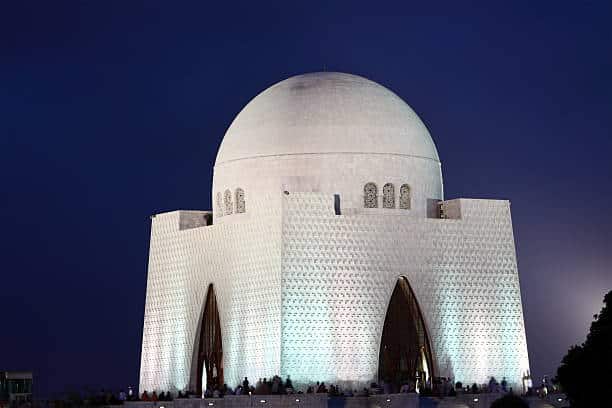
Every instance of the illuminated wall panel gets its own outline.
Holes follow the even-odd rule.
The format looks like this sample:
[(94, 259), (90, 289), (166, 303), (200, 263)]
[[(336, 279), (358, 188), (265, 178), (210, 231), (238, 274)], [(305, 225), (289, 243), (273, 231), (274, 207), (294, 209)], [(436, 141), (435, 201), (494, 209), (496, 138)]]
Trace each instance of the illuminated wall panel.
[(286, 196), (283, 223), (282, 371), (300, 382), (320, 380), (336, 383), (364, 383), (376, 378), (380, 341), (387, 306), (398, 277), (405, 276), (409, 281), (421, 306), (431, 338), (437, 373), (465, 383), (484, 383), (492, 375), (499, 379), (505, 377), (518, 388), (522, 376), (529, 368), (513, 236), (508, 202), (491, 200), (455, 200), (447, 203), (460, 207), (461, 219), (417, 219), (403, 216), (400, 210), (388, 210), (384, 216), (335, 215), (332, 196), (310, 193), (293, 193)]
[(455, 219), (406, 218), (400, 210), (380, 209), (381, 214), (335, 215), (332, 195), (316, 193), (282, 194), (282, 214), (270, 213), (268, 218), (253, 220), (246, 215), (238, 222), (178, 231), (179, 212), (157, 215), (153, 221), (140, 385), (142, 390), (188, 389), (192, 372), (194, 342), (208, 283), (213, 283), (217, 292), (223, 336), (225, 381), (235, 386), (244, 375), (253, 380), (278, 373), (291, 376), (297, 384), (319, 381), (360, 386), (376, 378), (380, 340), (387, 306), (398, 276), (405, 276), (409, 281), (421, 307), (430, 334), (437, 373), (465, 383), (485, 383), (489, 376), (504, 377), (518, 388), (522, 375), (529, 369), (513, 236), (508, 202), (489, 200), (453, 200), (444, 204), (454, 208)]

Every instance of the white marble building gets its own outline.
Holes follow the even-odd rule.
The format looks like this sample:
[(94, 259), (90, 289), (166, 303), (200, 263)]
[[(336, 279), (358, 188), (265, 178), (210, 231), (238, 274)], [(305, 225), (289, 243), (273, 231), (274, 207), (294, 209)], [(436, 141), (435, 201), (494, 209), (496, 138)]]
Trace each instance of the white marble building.
[(246, 376), (254, 383), (258, 378), (289, 374), (298, 386), (315, 381), (360, 386), (378, 378), (382, 332), (390, 299), (399, 278), (406, 278), (419, 305), (432, 359), (427, 372), (467, 383), (485, 383), (489, 376), (505, 377), (517, 390), (529, 366), (509, 201), (497, 200), (459, 199), (444, 201), (441, 164), (431, 135), (413, 110), (391, 91), (362, 77), (330, 72), (300, 75), (275, 84), (254, 98), (238, 115), (225, 134), (214, 167), (213, 211), (176, 211), (154, 215), (152, 224), (139, 390), (181, 390), (197, 388), (200, 335), (208, 289), (212, 283), (217, 304), (223, 357), (213, 372), (233, 387)]

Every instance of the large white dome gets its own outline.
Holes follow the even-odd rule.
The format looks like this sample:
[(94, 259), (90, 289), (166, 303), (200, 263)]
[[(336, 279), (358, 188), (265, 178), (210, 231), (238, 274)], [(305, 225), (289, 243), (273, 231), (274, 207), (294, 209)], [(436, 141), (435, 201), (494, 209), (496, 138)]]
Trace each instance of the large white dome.
[[(282, 193), (315, 192), (339, 199), (343, 210), (355, 213), (367, 212), (373, 208), (383, 214), (398, 212), (410, 217), (426, 217), (443, 195), (441, 166), (436, 149), (428, 130), (413, 110), (396, 95), (382, 86), (361, 77), (347, 74), (322, 72), (296, 76), (277, 83), (254, 98), (237, 116), (226, 133), (216, 159), (213, 180), (213, 209), (218, 223), (232, 222), (245, 217), (258, 217), (282, 211)], [(399, 202), (401, 188), (409, 192), (410, 202), (400, 211), (399, 205), (381, 203), (384, 187)], [(375, 207), (366, 206), (366, 184), (369, 193), (373, 184), (380, 194), (375, 194), (377, 203)], [(239, 200), (246, 203), (247, 211), (237, 210), (234, 203)], [(241, 216), (225, 217), (236, 212)]]
[(417, 115), (401, 98), (381, 85), (359, 76), (332, 72), (321, 72), (295, 76), (275, 84), (254, 98), (237, 116), (226, 133), (217, 155), (216, 164), (249, 158), (301, 154), (349, 153), (388, 154), (429, 159), (439, 162), (435, 145), (427, 129)]

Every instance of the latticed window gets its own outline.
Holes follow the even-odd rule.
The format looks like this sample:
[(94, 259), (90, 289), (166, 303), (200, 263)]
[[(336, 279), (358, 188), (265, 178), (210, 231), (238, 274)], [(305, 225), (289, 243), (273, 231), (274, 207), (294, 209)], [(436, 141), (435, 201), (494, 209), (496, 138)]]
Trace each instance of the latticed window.
[(383, 208), (395, 208), (395, 192), (394, 185), (390, 183), (386, 183), (383, 187)]
[(245, 201), (244, 190), (241, 188), (237, 188), (235, 192), (236, 209), (236, 213), (244, 213), (245, 211)]
[(225, 215), (232, 214), (233, 212), (232, 194), (230, 190), (228, 188), (224, 193), (224, 199)]
[(377, 187), (375, 183), (369, 183), (365, 184), (364, 189), (364, 208), (378, 208), (378, 202)]
[(217, 216), (222, 217), (223, 215), (223, 205), (222, 196), (221, 192), (217, 192), (216, 197), (216, 202)]
[(410, 186), (407, 184), (403, 184), (400, 188), (400, 204), (399, 202), (400, 209), (410, 209), (411, 207), (411, 195)]

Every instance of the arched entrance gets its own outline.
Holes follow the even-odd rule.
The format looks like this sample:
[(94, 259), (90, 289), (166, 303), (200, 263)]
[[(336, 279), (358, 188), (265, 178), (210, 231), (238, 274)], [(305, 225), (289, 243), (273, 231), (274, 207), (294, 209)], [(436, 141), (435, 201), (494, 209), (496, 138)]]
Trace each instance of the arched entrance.
[(421, 389), (427, 384), (431, 385), (431, 379), (434, 375), (434, 369), (431, 348), (423, 317), (414, 294), (406, 278), (400, 277), (395, 286), (388, 308), (383, 329), (379, 357), (379, 367), (378, 374), (379, 380), (394, 384), (398, 388), (404, 384), (408, 384), (411, 389)]
[(203, 391), (203, 376), (206, 380), (206, 389), (214, 390), (216, 386), (220, 389), (223, 384), (223, 359), (221, 330), (216, 298), (212, 283), (207, 292), (205, 305), (200, 328), (197, 360), (196, 383), (195, 395), (201, 395)]

